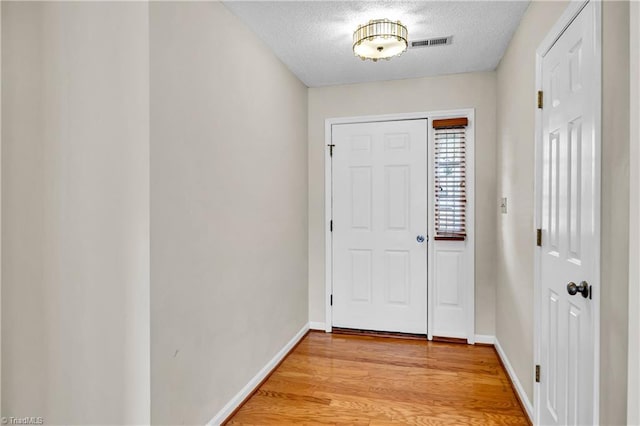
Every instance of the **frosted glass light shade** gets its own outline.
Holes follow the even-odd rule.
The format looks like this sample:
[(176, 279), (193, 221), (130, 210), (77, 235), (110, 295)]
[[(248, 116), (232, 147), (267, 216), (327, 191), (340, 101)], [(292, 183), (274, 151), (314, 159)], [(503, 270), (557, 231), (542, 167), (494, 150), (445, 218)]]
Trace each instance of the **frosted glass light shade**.
[(364, 60), (369, 59), (375, 62), (381, 59), (389, 59), (394, 56), (399, 55), (407, 49), (408, 43), (408, 33), (407, 28), (398, 21), (391, 21), (387, 19), (370, 20), (369, 23), (359, 26), (354, 33), (353, 40), (353, 48), (354, 54)]

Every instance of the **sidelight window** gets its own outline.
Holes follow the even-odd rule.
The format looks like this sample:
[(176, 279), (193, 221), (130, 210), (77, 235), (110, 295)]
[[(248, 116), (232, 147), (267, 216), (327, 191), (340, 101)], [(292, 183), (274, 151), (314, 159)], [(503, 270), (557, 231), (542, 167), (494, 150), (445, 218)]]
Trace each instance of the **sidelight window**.
[(466, 206), (467, 202), (466, 181), (466, 130), (468, 123), (468, 118), (454, 118), (450, 119), (433, 120), (435, 144), (434, 165), (435, 181), (435, 240), (464, 240), (466, 236)]

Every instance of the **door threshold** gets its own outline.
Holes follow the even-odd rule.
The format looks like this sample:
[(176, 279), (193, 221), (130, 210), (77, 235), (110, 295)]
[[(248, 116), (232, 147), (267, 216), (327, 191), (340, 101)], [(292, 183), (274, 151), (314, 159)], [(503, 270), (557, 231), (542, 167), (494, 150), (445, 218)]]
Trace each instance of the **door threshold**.
[(378, 331), (374, 330), (352, 329), (348, 328), (332, 327), (332, 333), (336, 334), (361, 336), (378, 337), (396, 338), (412, 340), (427, 340), (427, 334), (419, 334), (396, 332)]
[(433, 336), (432, 341), (436, 342), (447, 343), (468, 344), (468, 340), (465, 338), (457, 338), (438, 336)]

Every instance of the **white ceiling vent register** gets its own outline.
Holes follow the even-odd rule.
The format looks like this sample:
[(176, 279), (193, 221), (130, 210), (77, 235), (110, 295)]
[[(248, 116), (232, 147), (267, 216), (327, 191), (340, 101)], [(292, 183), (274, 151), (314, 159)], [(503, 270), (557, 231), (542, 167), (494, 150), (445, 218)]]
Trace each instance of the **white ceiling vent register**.
[(442, 37), (411, 41), (410, 46), (411, 48), (430, 47), (435, 46), (450, 45), (452, 42), (452, 36), (448, 36), (446, 37)]

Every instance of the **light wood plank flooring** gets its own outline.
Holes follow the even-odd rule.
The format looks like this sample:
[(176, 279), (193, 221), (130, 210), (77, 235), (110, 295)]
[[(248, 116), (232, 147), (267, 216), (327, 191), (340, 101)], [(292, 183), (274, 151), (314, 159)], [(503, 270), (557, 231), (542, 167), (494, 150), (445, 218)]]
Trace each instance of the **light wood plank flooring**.
[(497, 355), (492, 347), (363, 336), (351, 336), (310, 332), (268, 379), (227, 423), (231, 425), (302, 424), (396, 425), (400, 424), (417, 425), (463, 424), (484, 425), (490, 424), (527, 425), (528, 421), (520, 406)]

